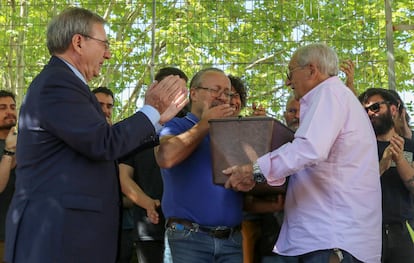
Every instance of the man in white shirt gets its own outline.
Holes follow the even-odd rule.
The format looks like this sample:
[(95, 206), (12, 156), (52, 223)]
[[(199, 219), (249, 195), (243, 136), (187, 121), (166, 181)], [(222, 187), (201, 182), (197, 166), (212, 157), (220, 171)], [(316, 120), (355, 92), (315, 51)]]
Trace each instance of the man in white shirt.
[(278, 185), (284, 182), (286, 177), (290, 176), (285, 203), (285, 217), (279, 237), (273, 252), (287, 256), (298, 256), (303, 263), (344, 262), (380, 262), (381, 250), (381, 195), (377, 151), (375, 135), (366, 114), (355, 96), (342, 82), (338, 77), (338, 59), (336, 53), (324, 44), (313, 44), (299, 48), (290, 60), (286, 84), (292, 88), (296, 99), (300, 101), (300, 124), (293, 141), (257, 159), (256, 163), (230, 167), (222, 172), (230, 176), (225, 186), (241, 191), (246, 191), (252, 188), (256, 182), (266, 180), (271, 185)]

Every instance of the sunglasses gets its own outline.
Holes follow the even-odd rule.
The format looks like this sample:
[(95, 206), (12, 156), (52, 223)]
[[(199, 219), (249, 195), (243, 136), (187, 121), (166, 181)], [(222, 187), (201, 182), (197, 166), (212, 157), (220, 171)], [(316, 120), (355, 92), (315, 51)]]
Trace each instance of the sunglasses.
[(385, 101), (380, 101), (382, 102), (378, 102), (374, 103), (371, 105), (367, 107), (365, 107), (366, 112), (368, 113), (370, 111), (374, 113), (378, 113), (380, 111), (380, 107), (382, 104), (386, 104), (389, 102)]

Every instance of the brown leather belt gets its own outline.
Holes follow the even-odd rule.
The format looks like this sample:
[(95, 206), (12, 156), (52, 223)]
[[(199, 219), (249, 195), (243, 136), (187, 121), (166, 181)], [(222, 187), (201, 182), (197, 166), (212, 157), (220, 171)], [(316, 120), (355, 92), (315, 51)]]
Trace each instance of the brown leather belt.
[(196, 232), (204, 233), (216, 238), (222, 239), (226, 239), (230, 237), (232, 233), (239, 231), (241, 229), (240, 225), (233, 227), (226, 227), (222, 226), (216, 227), (202, 226), (198, 224), (184, 219), (176, 218), (169, 218), (166, 225), (167, 227), (171, 227), (172, 229), (181, 230), (187, 229), (188, 230)]

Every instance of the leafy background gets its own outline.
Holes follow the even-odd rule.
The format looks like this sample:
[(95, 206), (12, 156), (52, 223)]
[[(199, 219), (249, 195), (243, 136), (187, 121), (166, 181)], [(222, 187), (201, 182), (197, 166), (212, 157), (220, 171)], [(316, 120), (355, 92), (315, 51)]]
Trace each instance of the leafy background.
[[(314, 42), (325, 42), (336, 50), (341, 60), (351, 59), (356, 63), (355, 84), (358, 93), (370, 87), (389, 88), (386, 31), (385, 6), (384, 1), (370, 0), (230, 0), (191, 0), (141, 1), (133, 0), (117, 1), (111, 0), (89, 1), (22, 1), (0, 0), (0, 88), (14, 90), (20, 103), (30, 82), (50, 58), (45, 44), (46, 26), (52, 17), (68, 6), (77, 6), (89, 9), (101, 15), (108, 21), (107, 32), (111, 42), (112, 57), (103, 68), (100, 77), (90, 83), (90, 87), (107, 86), (116, 93), (117, 105), (114, 115), (116, 121), (129, 115), (139, 107), (147, 85), (151, 83), (154, 73), (163, 66), (175, 66), (181, 68), (189, 77), (202, 68), (212, 66), (218, 67), (230, 74), (242, 77), (249, 89), (248, 106), (254, 102), (266, 105), (268, 113), (280, 119), (289, 91), (284, 85), (287, 64), (292, 53), (299, 46)], [(394, 30), (393, 37), (396, 87), (397, 91), (411, 94), (413, 89), (413, 12), (414, 0), (391, 1), (393, 25), (405, 25), (409, 30)], [(406, 101), (412, 114), (412, 102), (409, 96)]]

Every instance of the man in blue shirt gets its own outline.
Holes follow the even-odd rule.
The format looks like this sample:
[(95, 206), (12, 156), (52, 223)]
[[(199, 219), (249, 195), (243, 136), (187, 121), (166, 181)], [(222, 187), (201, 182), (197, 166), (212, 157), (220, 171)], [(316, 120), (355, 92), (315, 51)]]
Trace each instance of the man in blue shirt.
[(157, 163), (161, 166), (164, 185), (164, 193), (162, 201), (162, 208), (167, 219), (167, 228), (166, 232), (174, 263), (181, 263), (194, 262), (195, 257), (199, 262), (231, 262), (238, 263), (242, 262), (242, 239), (240, 231), (240, 226), (242, 219), (242, 194), (213, 184), (208, 119), (232, 116), (235, 109), (231, 107), (229, 103), (232, 96), (230, 81), (223, 71), (215, 68), (210, 68), (199, 71), (190, 82), (190, 91), (191, 111), (184, 118), (175, 118), (166, 123), (160, 134), (160, 145), (156, 152)]

